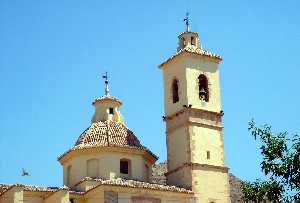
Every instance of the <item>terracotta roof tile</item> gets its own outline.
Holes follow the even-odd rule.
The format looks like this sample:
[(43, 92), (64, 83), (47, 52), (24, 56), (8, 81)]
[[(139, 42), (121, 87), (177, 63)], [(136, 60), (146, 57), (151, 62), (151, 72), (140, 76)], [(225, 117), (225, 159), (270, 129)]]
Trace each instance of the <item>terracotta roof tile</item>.
[(0, 195), (1, 195), (13, 187), (17, 186), (18, 187), (24, 187), (22, 188), (26, 191), (43, 192), (54, 192), (58, 190), (65, 189), (69, 189), (66, 187), (46, 187), (40, 186), (28, 185), (20, 184), (16, 183), (18, 184), (0, 184)]
[(119, 99), (109, 95), (105, 95), (100, 97), (99, 97), (94, 100), (93, 103), (94, 105), (95, 102), (108, 100), (112, 100), (119, 103), (121, 106), (122, 103), (120, 99), (119, 101)]
[(2, 194), (4, 193), (11, 188), (11, 185), (5, 184), (0, 184), (0, 197), (1, 195)]
[(106, 121), (104, 122), (101, 121), (94, 123), (81, 134), (73, 147), (57, 158), (59, 159), (71, 151), (91, 148), (102, 147), (120, 147), (127, 148), (144, 150), (148, 152), (157, 159), (158, 157), (149, 150), (149, 149), (142, 145), (138, 139), (131, 130), (126, 127), (123, 122), (111, 121)]
[(164, 191), (177, 192), (190, 194), (194, 193), (190, 190), (187, 190), (187, 189), (169, 185), (156, 184), (147, 182), (145, 182), (134, 180), (121, 179), (121, 178), (109, 180), (97, 179), (89, 178), (85, 178), (85, 179), (81, 181), (89, 181), (87, 180), (95, 181), (99, 182), (99, 185), (98, 185), (91, 189), (91, 190), (100, 185), (108, 185), (125, 187), (134, 188), (140, 188), (156, 190)]
[(222, 60), (222, 57), (219, 55), (213, 53), (209, 51), (203, 49), (197, 48), (194, 46), (186, 46), (186, 47), (182, 49), (175, 54), (170, 57), (158, 66), (161, 67), (168, 62), (172, 60), (172, 59), (185, 52), (199, 55), (204, 56), (211, 58), (217, 59), (218, 60)]
[(82, 133), (78, 139), (75, 144), (75, 147), (84, 146), (88, 145), (89, 146), (121, 146), (126, 147), (124, 146), (140, 148), (144, 149), (145, 148), (131, 130), (130, 130), (121, 122), (111, 121), (107, 121), (103, 122), (99, 121), (99, 122), (94, 123)]

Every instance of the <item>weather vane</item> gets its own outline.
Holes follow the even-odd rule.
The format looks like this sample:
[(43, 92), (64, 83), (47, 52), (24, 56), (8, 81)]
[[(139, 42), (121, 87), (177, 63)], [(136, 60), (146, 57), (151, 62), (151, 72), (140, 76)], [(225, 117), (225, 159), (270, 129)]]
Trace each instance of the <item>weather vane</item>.
[(186, 13), (186, 19), (185, 17), (183, 21), (185, 22), (186, 26), (186, 32), (189, 32), (190, 30), (190, 25), (189, 12)]
[(106, 74), (101, 77), (105, 79), (105, 95), (108, 96), (109, 94), (109, 90), (108, 86), (109, 82), (108, 79), (108, 75), (106, 71), (105, 73)]

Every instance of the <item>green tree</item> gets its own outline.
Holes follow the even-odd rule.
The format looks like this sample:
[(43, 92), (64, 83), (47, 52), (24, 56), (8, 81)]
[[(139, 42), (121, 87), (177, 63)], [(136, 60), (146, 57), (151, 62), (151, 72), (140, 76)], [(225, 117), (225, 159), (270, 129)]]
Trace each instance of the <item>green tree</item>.
[(246, 202), (254, 202), (256, 203), (263, 202), (263, 200), (268, 200), (274, 202), (279, 202), (282, 196), (283, 190), (283, 186), (273, 181), (262, 181), (258, 179), (252, 182), (246, 181), (242, 181), (241, 186), (244, 195), (243, 197), (243, 201)]
[[(255, 140), (259, 139), (260, 143), (260, 148), (263, 159), (261, 163), (261, 168), (264, 173), (270, 177), (270, 181), (268, 181), (266, 189), (274, 192), (267, 192), (268, 198), (272, 198), (269, 200), (275, 200), (279, 194), (273, 196), (271, 195), (281, 190), (277, 190), (282, 188), (282, 191), (285, 195), (279, 195), (281, 197), (281, 201), (289, 202), (293, 201), (300, 202), (300, 136), (297, 134), (290, 135), (286, 132), (273, 133), (270, 125), (264, 125), (261, 127), (257, 127), (257, 126), (253, 119), (249, 124), (249, 128), (248, 128)], [(256, 183), (252, 183), (247, 182), (244, 184), (245, 192), (249, 192), (251, 187)], [(259, 191), (253, 190), (254, 193)], [(257, 188), (262, 189), (261, 186)]]

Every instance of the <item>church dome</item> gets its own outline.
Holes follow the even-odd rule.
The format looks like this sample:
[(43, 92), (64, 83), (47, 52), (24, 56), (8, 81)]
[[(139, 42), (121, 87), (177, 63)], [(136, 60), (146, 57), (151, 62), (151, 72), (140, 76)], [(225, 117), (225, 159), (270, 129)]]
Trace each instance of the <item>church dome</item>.
[(81, 133), (74, 145), (74, 146), (58, 157), (59, 162), (63, 165), (64, 183), (69, 187), (73, 187), (86, 177), (102, 179), (114, 179), (119, 178), (132, 179), (142, 181), (149, 181), (152, 166), (158, 158), (158, 157), (147, 148), (143, 146), (135, 135), (125, 124), (122, 116), (120, 110), (122, 103), (118, 98), (109, 95), (107, 75), (105, 75), (105, 95), (97, 98), (92, 103), (95, 109), (94, 115), (91, 120), (91, 125)]
[(108, 120), (104, 121), (99, 121), (91, 124), (91, 126), (84, 131), (79, 137), (75, 144), (74, 148), (96, 147), (106, 146), (124, 147), (131, 148), (146, 149), (140, 142), (131, 130), (126, 127), (124, 123), (112, 120)]

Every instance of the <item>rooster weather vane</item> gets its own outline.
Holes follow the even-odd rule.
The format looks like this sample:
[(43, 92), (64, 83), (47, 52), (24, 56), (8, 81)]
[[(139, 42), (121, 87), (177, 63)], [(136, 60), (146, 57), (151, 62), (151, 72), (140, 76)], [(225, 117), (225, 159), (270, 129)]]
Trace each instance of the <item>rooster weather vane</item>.
[(186, 19), (185, 17), (183, 21), (185, 22), (186, 26), (186, 32), (189, 32), (190, 30), (190, 25), (189, 12), (186, 13)]
[(109, 85), (108, 76), (107, 72), (104, 73), (106, 74), (101, 77), (104, 79), (105, 79), (105, 95), (108, 96), (109, 96), (109, 90), (108, 83)]

